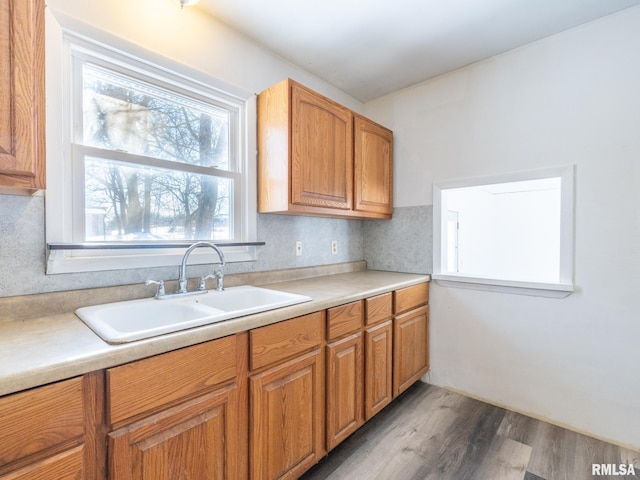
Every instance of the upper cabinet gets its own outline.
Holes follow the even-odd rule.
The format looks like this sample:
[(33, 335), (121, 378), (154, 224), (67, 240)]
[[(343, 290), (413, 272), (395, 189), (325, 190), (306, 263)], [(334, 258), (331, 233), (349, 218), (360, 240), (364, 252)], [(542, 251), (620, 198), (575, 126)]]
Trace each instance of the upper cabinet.
[(44, 116), (45, 112), (44, 49), (44, 0), (3, 0), (0, 4), (0, 89), (1, 93), (0, 98), (0, 193), (31, 194), (45, 187), (45, 149)]
[(261, 93), (258, 98), (258, 208), (261, 213), (279, 213), (357, 218), (392, 218), (392, 159), (393, 143), (392, 132), (290, 79), (287, 79)]
[(354, 209), (358, 212), (391, 216), (393, 208), (393, 135), (391, 131), (363, 117), (356, 115), (354, 119)]

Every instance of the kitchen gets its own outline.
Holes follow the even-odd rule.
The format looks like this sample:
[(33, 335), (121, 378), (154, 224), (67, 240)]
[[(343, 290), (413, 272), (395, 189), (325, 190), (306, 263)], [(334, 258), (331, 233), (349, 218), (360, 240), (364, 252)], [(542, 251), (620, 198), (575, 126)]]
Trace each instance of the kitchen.
[[(366, 260), (369, 269), (424, 274), (432, 273), (432, 183), (448, 180), (571, 164), (576, 168), (575, 291), (564, 300), (450, 288), (431, 282), (430, 382), (637, 450), (640, 446), (640, 410), (635, 400), (640, 392), (633, 367), (638, 364), (638, 301), (634, 291), (640, 280), (640, 224), (638, 182), (640, 175), (639, 98), (637, 88), (640, 65), (635, 46), (640, 44), (640, 9), (633, 7), (385, 96), (362, 103), (197, 10), (152, 0), (95, 2), (50, 0), (47, 21), (89, 24), (99, 30), (255, 93), (290, 77), (394, 131), (394, 215), (391, 221), (367, 221), (258, 214), (258, 239), (265, 242), (255, 263), (226, 265), (227, 275)], [(176, 279), (177, 266), (85, 273), (45, 275), (47, 261), (44, 194), (31, 197), (0, 195), (0, 296), (7, 297), (119, 285), (142, 284), (149, 278)], [(55, 165), (56, 149), (47, 150), (47, 164)], [(302, 241), (303, 256), (295, 256), (294, 240)], [(333, 255), (328, 245), (337, 239), (338, 253)], [(48, 115), (56, 98), (48, 97)], [(396, 238), (412, 239), (399, 245)]]

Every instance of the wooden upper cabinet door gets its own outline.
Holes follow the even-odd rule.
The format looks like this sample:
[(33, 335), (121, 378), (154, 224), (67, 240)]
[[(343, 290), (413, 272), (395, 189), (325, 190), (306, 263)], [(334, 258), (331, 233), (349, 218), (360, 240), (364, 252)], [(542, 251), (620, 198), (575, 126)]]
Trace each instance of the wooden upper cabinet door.
[(44, 100), (44, 0), (3, 0), (0, 4), (0, 93), (0, 176), (0, 193), (11, 193), (30, 194), (45, 187)]
[(365, 118), (355, 115), (354, 123), (354, 210), (358, 211), (392, 215), (393, 209), (393, 135), (391, 131)]
[(352, 114), (350, 110), (295, 83), (291, 87), (292, 102), (291, 133), (291, 203), (294, 204), (347, 210), (352, 208), (353, 175), (352, 128)]

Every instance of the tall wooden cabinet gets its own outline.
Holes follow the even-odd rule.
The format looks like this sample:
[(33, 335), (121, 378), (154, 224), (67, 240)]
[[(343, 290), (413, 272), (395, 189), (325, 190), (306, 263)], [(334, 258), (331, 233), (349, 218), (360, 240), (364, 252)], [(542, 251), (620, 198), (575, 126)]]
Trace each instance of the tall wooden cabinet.
[(44, 66), (44, 0), (3, 0), (0, 5), (0, 193), (31, 194), (45, 187), (45, 89)]
[(248, 474), (245, 461), (247, 437), (246, 392), (246, 370), (247, 334), (239, 334), (201, 344), (107, 370), (108, 425), (111, 431), (108, 436), (109, 462), (109, 479), (114, 480), (170, 480), (178, 478), (209, 479), (245, 479)]
[(249, 439), (250, 478), (254, 480), (295, 479), (322, 458), (326, 452), (324, 445), (325, 410), (324, 399), (324, 355), (322, 350), (324, 330), (324, 311), (256, 329), (250, 331), (250, 422)]
[(286, 79), (258, 95), (258, 210), (262, 213), (279, 213), (357, 218), (391, 218), (392, 206), (393, 133), (337, 103), (290, 79)]

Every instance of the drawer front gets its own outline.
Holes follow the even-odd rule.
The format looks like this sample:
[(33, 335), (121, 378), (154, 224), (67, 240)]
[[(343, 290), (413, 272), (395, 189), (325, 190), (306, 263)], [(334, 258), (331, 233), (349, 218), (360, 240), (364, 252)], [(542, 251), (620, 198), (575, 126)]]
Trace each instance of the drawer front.
[(423, 283), (417, 285), (398, 290), (394, 292), (394, 313), (397, 315), (427, 303), (429, 299), (429, 283)]
[(0, 459), (0, 467), (30, 455), (76, 439), (80, 443), (84, 434), (84, 385), (83, 376), (7, 396), (0, 398)]
[(321, 345), (323, 333), (324, 312), (316, 312), (311, 314), (259, 328), (250, 331), (250, 369), (255, 370), (263, 367), (298, 355)]
[(109, 423), (113, 424), (190, 396), (236, 377), (237, 336), (230, 336), (135, 362), (107, 370), (108, 405)]
[(363, 309), (361, 301), (358, 301), (332, 308), (328, 310), (328, 340), (332, 341), (345, 335), (357, 332), (361, 329), (363, 322)]
[(375, 324), (389, 319), (393, 316), (392, 301), (392, 292), (369, 298), (365, 300), (366, 317), (365, 321), (367, 326)]

